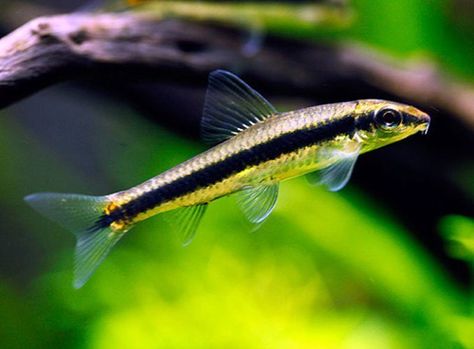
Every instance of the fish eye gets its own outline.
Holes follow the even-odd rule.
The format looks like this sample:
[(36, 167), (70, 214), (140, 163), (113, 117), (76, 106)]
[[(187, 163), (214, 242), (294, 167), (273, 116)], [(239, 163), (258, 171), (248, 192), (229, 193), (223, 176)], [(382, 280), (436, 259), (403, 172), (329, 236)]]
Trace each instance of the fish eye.
[(377, 126), (386, 129), (391, 129), (400, 125), (402, 120), (402, 116), (400, 112), (396, 110), (388, 108), (387, 108), (377, 111), (374, 117)]

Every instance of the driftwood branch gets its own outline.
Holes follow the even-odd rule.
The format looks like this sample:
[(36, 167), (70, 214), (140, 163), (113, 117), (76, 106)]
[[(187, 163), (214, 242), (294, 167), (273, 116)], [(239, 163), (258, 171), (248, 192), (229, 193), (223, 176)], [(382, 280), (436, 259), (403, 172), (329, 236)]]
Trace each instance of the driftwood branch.
[(258, 81), (289, 93), (312, 94), (316, 91), (323, 92), (330, 86), (340, 87), (356, 81), (419, 105), (431, 106), (447, 111), (474, 130), (474, 89), (442, 75), (434, 66), (426, 64), (400, 64), (384, 56), (377, 55), (364, 49), (348, 45), (333, 46), (302, 43), (294, 40), (268, 37), (252, 54), (243, 48), (249, 36), (237, 29), (174, 19), (162, 20), (136, 14), (123, 13), (119, 14), (74, 14), (39, 18), (31, 21), (0, 40), (0, 108), (5, 107), (46, 86), (66, 80), (87, 77), (101, 79), (119, 76), (122, 82), (130, 78), (142, 77), (177, 80), (205, 74), (214, 69), (221, 68), (233, 69)]

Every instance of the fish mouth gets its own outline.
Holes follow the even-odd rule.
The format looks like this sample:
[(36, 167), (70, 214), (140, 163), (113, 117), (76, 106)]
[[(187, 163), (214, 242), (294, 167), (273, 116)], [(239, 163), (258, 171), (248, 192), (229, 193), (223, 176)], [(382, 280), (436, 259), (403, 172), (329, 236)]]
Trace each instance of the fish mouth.
[(423, 130), (421, 130), (421, 134), (424, 136), (426, 136), (428, 133), (428, 131), (430, 127), (430, 123), (429, 122), (425, 125), (425, 129)]
[(430, 125), (430, 122), (428, 122), (423, 125), (423, 129), (421, 129), (422, 136), (423, 135), (427, 135)]
[(429, 115), (425, 114), (424, 114), (420, 116), (421, 123), (420, 124), (419, 129), (422, 134), (425, 135), (427, 134), (430, 126), (431, 119)]

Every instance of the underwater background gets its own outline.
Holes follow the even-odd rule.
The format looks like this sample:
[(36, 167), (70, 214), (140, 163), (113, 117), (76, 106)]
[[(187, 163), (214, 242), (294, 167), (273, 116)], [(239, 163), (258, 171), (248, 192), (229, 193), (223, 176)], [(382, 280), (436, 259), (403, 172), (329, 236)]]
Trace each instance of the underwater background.
[[(282, 183), (277, 208), (259, 230), (253, 233), (231, 197), (212, 202), (192, 244), (183, 248), (168, 223), (158, 216), (147, 220), (126, 235), (84, 287), (77, 291), (72, 287), (73, 235), (34, 212), (22, 200), (27, 193), (46, 191), (101, 195), (127, 189), (207, 149), (199, 139), (199, 124), (207, 80), (177, 81), (125, 81), (122, 85), (87, 80), (56, 84), (0, 111), (0, 238), (0, 348), (254, 348), (474, 348), (474, 307), (473, 274), (474, 246), (474, 127), (431, 104), (418, 106), (432, 116), (430, 132), (361, 156), (348, 186), (337, 194), (308, 185), (302, 177)], [(347, 23), (303, 28), (299, 24), (266, 17), (268, 33), (260, 27), (257, 34), (264, 43), (265, 35), (326, 43), (349, 42), (369, 47), (400, 61), (432, 61), (440, 70), (474, 89), (474, 3), (466, 0), (378, 0), (330, 1), (348, 12)], [(397, 98), (355, 83), (315, 96), (285, 93), (280, 89), (254, 86), (280, 110), (360, 98), (386, 98), (410, 104), (410, 100)], [(65, 13), (101, 5), (120, 10), (136, 2), (97, 4), (81, 1), (12, 1), (0, 18), (0, 32), (3, 36), (17, 27), (26, 7), (39, 14)], [(247, 14), (235, 7), (237, 2), (216, 2), (228, 10), (232, 17), (218, 19), (239, 26), (253, 19), (236, 18)], [(271, 2), (248, 3), (262, 11), (275, 5)], [(143, 11), (151, 10), (162, 1), (148, 1)], [(190, 7), (207, 3), (190, 1), (185, 4)], [(293, 6), (303, 6), (308, 3), (295, 1)]]

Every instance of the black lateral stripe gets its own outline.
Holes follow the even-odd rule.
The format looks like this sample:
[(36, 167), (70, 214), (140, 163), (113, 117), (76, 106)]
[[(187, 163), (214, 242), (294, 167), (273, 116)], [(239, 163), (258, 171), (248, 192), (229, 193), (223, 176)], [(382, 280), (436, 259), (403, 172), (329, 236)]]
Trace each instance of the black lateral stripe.
[(357, 118), (356, 125), (357, 129), (359, 130), (370, 131), (373, 126), (373, 122), (374, 114), (373, 112), (369, 112), (369, 113), (362, 115), (361, 115)]
[(250, 166), (255, 166), (264, 162), (278, 158), (282, 155), (290, 153), (299, 149), (332, 139), (341, 134), (353, 135), (355, 131), (355, 124), (352, 116), (346, 116), (313, 128), (297, 130), (291, 133), (284, 134), (265, 143), (259, 144), (250, 149), (243, 150), (221, 161), (151, 191), (123, 205), (121, 209), (107, 217), (107, 221), (111, 222), (125, 218), (129, 220), (139, 214), (147, 211), (163, 203), (205, 187), (219, 182), (241, 171)]

